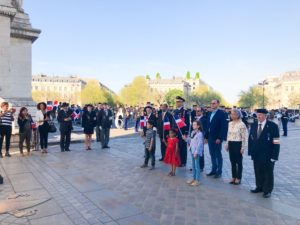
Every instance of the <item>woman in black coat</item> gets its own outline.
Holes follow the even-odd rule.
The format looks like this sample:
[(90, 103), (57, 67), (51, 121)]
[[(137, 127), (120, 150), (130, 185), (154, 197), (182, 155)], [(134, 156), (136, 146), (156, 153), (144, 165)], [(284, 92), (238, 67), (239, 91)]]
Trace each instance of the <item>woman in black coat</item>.
[(94, 128), (96, 125), (96, 114), (94, 110), (92, 105), (87, 105), (86, 107), (86, 111), (85, 109), (82, 116), (82, 127), (84, 128), (85, 138), (85, 142), (86, 150), (91, 150), (92, 136), (94, 132)]

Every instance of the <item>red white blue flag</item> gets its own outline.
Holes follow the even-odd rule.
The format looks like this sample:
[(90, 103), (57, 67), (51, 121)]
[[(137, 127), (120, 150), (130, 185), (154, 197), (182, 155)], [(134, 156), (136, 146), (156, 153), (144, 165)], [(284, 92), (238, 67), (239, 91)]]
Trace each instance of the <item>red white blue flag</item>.
[(53, 109), (53, 102), (51, 101), (47, 101), (47, 111), (52, 111)]
[(168, 117), (165, 116), (163, 126), (164, 131), (169, 131), (171, 129), (171, 125), (169, 120)]
[(175, 121), (178, 127), (181, 128), (185, 127), (186, 125), (183, 119), (176, 115), (174, 116), (175, 120)]
[(148, 117), (146, 116), (141, 116), (140, 121), (140, 128), (144, 128), (145, 127), (148, 120)]
[(71, 116), (75, 121), (75, 119), (79, 119), (80, 117), (80, 112), (76, 112), (76, 110), (72, 112), (74, 113), (71, 114)]

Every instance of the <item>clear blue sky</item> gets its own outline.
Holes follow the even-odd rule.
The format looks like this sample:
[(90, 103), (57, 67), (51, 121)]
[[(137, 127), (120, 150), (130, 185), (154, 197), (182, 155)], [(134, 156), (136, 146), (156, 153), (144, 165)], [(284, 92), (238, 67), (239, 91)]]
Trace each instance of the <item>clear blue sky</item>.
[(184, 75), (188, 69), (193, 74), (199, 70), (201, 78), (223, 94), (228, 101), (234, 102), (239, 92), (269, 75), (277, 75), (287, 71), (300, 69), (300, 0), (221, 0), (217, 1), (207, 0), (184, 1), (180, 0), (106, 0), (92, 0), (88, 1), (78, 0), (25, 0), (24, 8), (30, 15), (31, 21), (34, 27), (42, 29), (42, 34), (33, 47), (33, 72), (54, 75), (79, 75), (85, 77), (94, 77), (118, 92), (124, 84), (129, 83), (135, 76), (148, 74), (154, 76), (157, 71), (164, 77)]

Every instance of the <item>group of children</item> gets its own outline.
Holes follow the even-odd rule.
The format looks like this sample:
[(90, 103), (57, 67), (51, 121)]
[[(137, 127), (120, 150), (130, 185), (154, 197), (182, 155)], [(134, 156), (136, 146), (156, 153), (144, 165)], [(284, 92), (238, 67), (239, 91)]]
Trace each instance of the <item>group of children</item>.
[[(186, 183), (189, 185), (194, 186), (198, 186), (200, 183), (200, 166), (199, 159), (203, 156), (204, 148), (204, 140), (203, 129), (200, 121), (194, 121), (192, 125), (193, 130), (190, 135), (186, 140), (189, 152), (191, 156), (192, 162), (192, 166), (193, 178)], [(171, 170), (167, 175), (171, 177), (175, 176), (176, 168), (181, 164), (179, 144), (179, 140), (175, 129), (170, 129), (168, 138), (164, 142), (167, 147), (166, 152), (164, 159), (165, 163), (171, 166)], [(153, 170), (155, 166), (155, 148), (156, 132), (153, 128), (153, 125), (150, 120), (147, 124), (147, 129), (144, 135), (145, 141), (145, 159), (144, 163), (140, 168), (144, 168), (148, 167), (148, 162), (151, 157), (151, 165), (150, 170)]]

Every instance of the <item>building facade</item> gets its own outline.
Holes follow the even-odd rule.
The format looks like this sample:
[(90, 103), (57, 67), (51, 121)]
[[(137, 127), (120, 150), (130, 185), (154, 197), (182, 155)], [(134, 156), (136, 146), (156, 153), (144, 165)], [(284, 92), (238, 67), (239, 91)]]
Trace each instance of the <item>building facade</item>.
[(299, 108), (300, 100), (300, 71), (294, 71), (290, 72), (287, 72), (279, 76), (270, 76), (265, 79), (267, 81), (267, 85), (265, 85), (266, 96), (268, 97), (268, 108), (272, 108), (275, 109), (283, 107), (295, 108)]
[[(81, 93), (88, 81), (88, 79), (83, 79), (79, 77), (75, 76), (64, 77), (62, 76), (49, 76), (41, 74), (42, 75), (38, 75), (32, 76), (32, 90), (33, 98), (40, 98), (44, 101), (53, 101), (55, 100), (68, 102), (72, 104), (76, 104), (81, 105)], [(111, 89), (99, 82), (100, 87), (106, 91), (113, 95), (115, 94)]]

